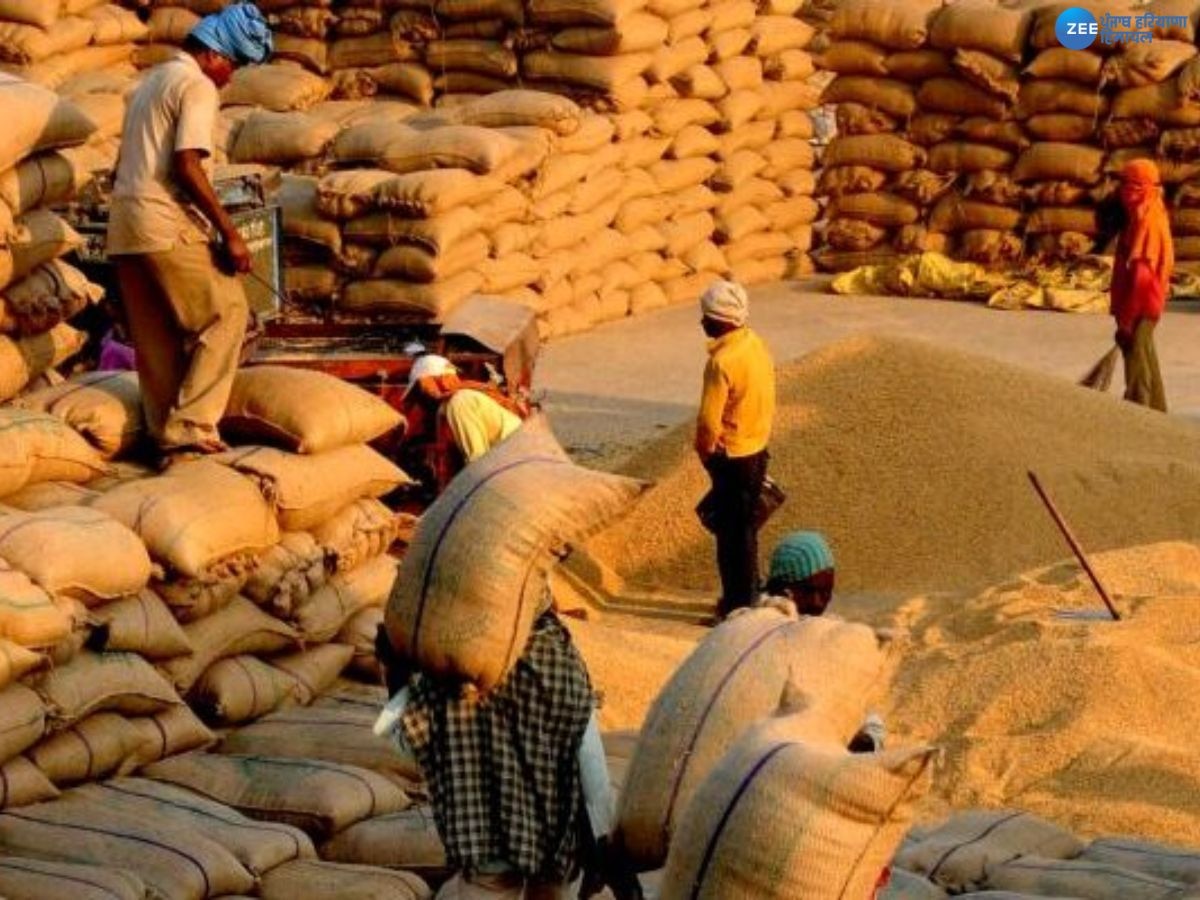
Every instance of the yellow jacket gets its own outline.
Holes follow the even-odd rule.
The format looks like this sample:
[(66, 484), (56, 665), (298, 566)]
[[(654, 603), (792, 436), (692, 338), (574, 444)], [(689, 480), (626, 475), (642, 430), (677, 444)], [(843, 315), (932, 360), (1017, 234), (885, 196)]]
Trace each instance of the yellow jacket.
[(697, 424), (695, 447), (702, 460), (719, 451), (732, 458), (749, 456), (766, 449), (770, 437), (775, 405), (775, 377), (773, 360), (764, 342), (749, 327), (742, 327), (709, 342), (708, 350), (710, 357), (705, 370), (701, 403)]
[(484, 393), (469, 389), (460, 389), (443, 405), (443, 413), (456, 443), (468, 463), (486, 454), (490, 449), (520, 428), (521, 419)]

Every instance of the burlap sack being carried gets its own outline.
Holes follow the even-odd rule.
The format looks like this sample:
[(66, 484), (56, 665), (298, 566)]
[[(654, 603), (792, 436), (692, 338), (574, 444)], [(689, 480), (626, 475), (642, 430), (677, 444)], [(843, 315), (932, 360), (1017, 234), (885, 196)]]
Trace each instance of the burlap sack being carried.
[(162, 821), (169, 826), (185, 825), (223, 847), (256, 876), (292, 860), (315, 858), (315, 851), (311, 841), (303, 831), (283, 824), (255, 821), (222, 804), (211, 801), (194, 792), (147, 778), (118, 778), (102, 784), (88, 785), (72, 792), (72, 796), (130, 815), (143, 817), (148, 822)]
[(64, 729), (95, 713), (109, 711), (128, 716), (143, 716), (158, 713), (182, 702), (175, 690), (141, 657), (132, 653), (99, 653), (83, 652), (69, 663), (34, 677), (29, 684), (44, 701), (51, 731)]
[(908, 0), (883, 6), (871, 0), (850, 0), (839, 5), (828, 25), (830, 33), (834, 38), (866, 41), (898, 50), (915, 49), (925, 44), (929, 31), (929, 22), (932, 15), (941, 5), (937, 0)]
[(335, 575), (328, 583), (298, 605), (291, 618), (303, 638), (310, 643), (322, 643), (332, 640), (350, 618), (364, 608), (382, 606), (386, 604), (397, 578), (397, 563), (394, 557), (383, 555), (369, 561), (357, 569)]
[(100, 779), (115, 773), (123, 774), (132, 771), (136, 755), (142, 744), (142, 734), (123, 717), (114, 713), (101, 712), (87, 717), (72, 728), (47, 737), (28, 751), (27, 756), (57, 787), (64, 787), (84, 781)]
[(363, 819), (398, 811), (410, 805), (407, 796), (394, 782), (369, 770), (319, 761), (193, 753), (156, 763), (143, 770), (146, 777), (183, 787), (215, 801), (232, 807), (257, 820), (293, 825), (316, 839), (324, 839)]
[(805, 742), (803, 728), (790, 727), (786, 719), (765, 722), (735, 745), (699, 788), (672, 841), (661, 893), (662, 900), (717, 900), (743, 896), (769, 900), (824, 900), (834, 894), (847, 897), (870, 897), (911, 819), (916, 801), (927, 790), (935, 751), (926, 747), (855, 756), (838, 747)]
[(255, 366), (238, 371), (226, 413), (221, 422), (221, 431), (241, 440), (266, 442), (302, 454), (320, 453), (348, 445), (369, 442), (396, 428), (403, 420), (400, 414), (383, 401), (364, 390), (325, 373), (280, 366)]
[(146, 895), (146, 885), (132, 872), (102, 866), (40, 860), (28, 857), (0, 856), (0, 892), (14, 900), (32, 900), (44, 897), (70, 897), (74, 900), (142, 900)]
[(248, 655), (239, 655), (220, 660), (208, 668), (188, 693), (188, 701), (206, 720), (223, 725), (232, 725), (258, 718), (273, 711), (285, 703), (297, 701), (297, 686), (294, 680), (257, 657)]
[(906, 843), (897, 854), (896, 864), (957, 893), (988, 886), (987, 872), (990, 867), (1025, 856), (1034, 856), (1050, 859), (1072, 859), (1082, 852), (1084, 844), (1069, 831), (1026, 812), (1007, 810), (973, 810), (956, 814), (932, 829), (923, 829), (915, 839)]
[(404, 871), (317, 861), (299, 861), (285, 864), (266, 873), (262, 880), (259, 895), (264, 900), (430, 900), (434, 894), (418, 874)]
[(89, 647), (100, 652), (129, 651), (153, 660), (166, 659), (190, 653), (191, 647), (184, 632), (166, 605), (152, 590), (140, 590), (135, 596), (107, 603), (93, 611), (91, 616), (95, 622), (89, 641)]
[(50, 594), (74, 598), (90, 606), (135, 593), (147, 585), (152, 574), (152, 565), (144, 545), (135, 533), (101, 511), (79, 507), (61, 507), (32, 513), (13, 512), (0, 516), (0, 559), (24, 573)]
[(330, 92), (329, 83), (324, 79), (297, 66), (284, 64), (243, 67), (237, 71), (228, 85), (221, 90), (222, 106), (258, 106), (274, 112), (287, 112), (305, 109), (327, 98)]
[[(733, 743), (754, 724), (785, 707), (793, 713), (803, 713), (805, 737), (844, 746), (862, 721), (868, 692), (884, 661), (871, 629), (833, 619), (794, 619), (770, 607), (738, 615), (714, 630), (686, 660), (656, 698), (629, 767), (618, 818), (621, 841), (636, 863), (648, 870), (662, 865), (692, 797)], [(824, 665), (808, 665), (825, 659), (841, 673), (835, 679)]]
[(238, 553), (265, 550), (278, 540), (279, 530), (272, 509), (251, 482), (226, 467), (212, 461), (197, 461), (175, 466), (159, 477), (124, 484), (108, 492), (94, 502), (93, 507), (110, 515), (138, 533), (152, 556), (175, 572), (190, 577), (198, 577), (218, 561)]
[(62, 384), (24, 395), (16, 400), (13, 405), (21, 408), (50, 414), (59, 418), (84, 437), (106, 457), (111, 458), (131, 448), (144, 433), (145, 425), (137, 374), (130, 372), (90, 372), (73, 376)]
[[(387, 624), (392, 643), (428, 671), (467, 678), (487, 690), (500, 682), (524, 649), (555, 553), (594, 532), (621, 512), (645, 488), (640, 482), (594, 472), (572, 465), (542, 419), (534, 418), (488, 455), (469, 466), (423, 516), (405, 558), (389, 604)], [(464, 554), (488, 556), (487, 568), (466, 564)]]
[(366, 820), (348, 828), (321, 847), (322, 858), (337, 862), (406, 869), (412, 871), (447, 874), (444, 870), (447, 864), (445, 849), (438, 834), (432, 811), (429, 807), (414, 806), (408, 810)]
[(242, 474), (257, 484), (264, 497), (277, 512), (280, 528), (285, 531), (301, 531), (317, 526), (348, 505), (360, 499), (380, 497), (411, 481), (405, 473), (380, 454), (365, 445), (351, 445), (317, 454), (298, 454), (267, 447), (243, 447), (217, 455), (213, 460)]
[(295, 631), (283, 622), (264, 613), (245, 598), (237, 597), (224, 609), (183, 627), (193, 651), (191, 655), (178, 657), (161, 664), (160, 669), (180, 691), (186, 693), (212, 664), (221, 659), (243, 654), (271, 654), (294, 648), (299, 642)]
[(63, 796), (61, 802), (43, 803), (0, 815), (0, 840), (8, 852), (48, 859), (100, 865), (130, 871), (147, 885), (149, 895), (184, 900), (203, 900), (218, 893), (245, 894), (254, 888), (254, 878), (228, 851), (185, 823), (157, 821), (148, 823), (131, 814), (113, 812), (95, 803)]

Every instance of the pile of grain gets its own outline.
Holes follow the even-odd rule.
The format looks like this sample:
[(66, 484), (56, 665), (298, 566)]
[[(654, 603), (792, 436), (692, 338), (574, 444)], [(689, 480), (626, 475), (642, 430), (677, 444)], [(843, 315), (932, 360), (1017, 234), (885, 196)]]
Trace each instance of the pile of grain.
[(1194, 749), (1200, 718), (1187, 699), (1200, 689), (1200, 546), (1169, 543), (1099, 554), (1093, 560), (1126, 617), (1120, 622), (1055, 618), (1055, 610), (1104, 610), (1076, 564), (1065, 563), (1011, 580), (964, 603), (960, 598), (919, 597), (882, 610), (850, 601), (839, 612), (874, 624), (899, 626), (902, 637), (884, 714), (897, 740), (934, 743), (947, 754), (922, 818), (967, 806), (1024, 808), (1087, 835), (1109, 833), (1134, 834), (1194, 845), (1200, 841), (1200, 766)]
[[(906, 340), (863, 336), (834, 344), (781, 370), (771, 469), (790, 497), (762, 536), (764, 558), (781, 534), (800, 527), (826, 531), (839, 562), (839, 583), (843, 589), (895, 592), (981, 587), (1064, 555), (1062, 542), (1026, 481), (1026, 469), (1036, 469), (1087, 547), (1098, 549), (1200, 535), (1200, 471), (1190, 461), (1200, 444), (1197, 428), (1058, 380), (1003, 364)], [(590, 544), (593, 553), (632, 581), (713, 591), (717, 583), (712, 538), (697, 524), (693, 511), (709, 482), (691, 451), (691, 425), (684, 425), (641, 451), (623, 470), (658, 482), (629, 516)]]

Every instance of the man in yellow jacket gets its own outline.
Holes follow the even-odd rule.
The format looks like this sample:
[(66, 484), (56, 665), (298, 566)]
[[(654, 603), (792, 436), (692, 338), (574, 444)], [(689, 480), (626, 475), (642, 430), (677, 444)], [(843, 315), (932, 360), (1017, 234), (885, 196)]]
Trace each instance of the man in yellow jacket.
[(764, 342), (748, 327), (749, 303), (745, 289), (737, 283), (717, 281), (708, 288), (701, 300), (703, 330), (710, 340), (694, 448), (711, 477), (713, 518), (722, 591), (718, 611), (721, 616), (752, 603), (758, 591), (758, 541), (754, 515), (766, 475), (769, 443), (775, 406), (775, 377), (773, 360)]

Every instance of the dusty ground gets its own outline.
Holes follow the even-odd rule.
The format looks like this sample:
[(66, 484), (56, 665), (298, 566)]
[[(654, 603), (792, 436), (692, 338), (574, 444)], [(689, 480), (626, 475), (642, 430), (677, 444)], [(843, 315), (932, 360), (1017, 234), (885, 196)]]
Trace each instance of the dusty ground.
[[(693, 416), (705, 354), (696, 308), (691, 304), (609, 324), (582, 335), (561, 339), (544, 348), (536, 380), (558, 435), (582, 463), (607, 464), (659, 431)], [(879, 297), (839, 297), (823, 293), (821, 280), (765, 286), (752, 291), (752, 320), (780, 362), (798, 358), (818, 347), (853, 333), (870, 332), (909, 336), (988, 355), (1075, 381), (1111, 346), (1111, 320), (1107, 316), (1073, 315), (1044, 312), (998, 312), (978, 305), (931, 300)], [(1158, 346), (1172, 412), (1200, 419), (1200, 303), (1176, 302), (1159, 329)], [(1112, 390), (1121, 390), (1119, 373)]]

